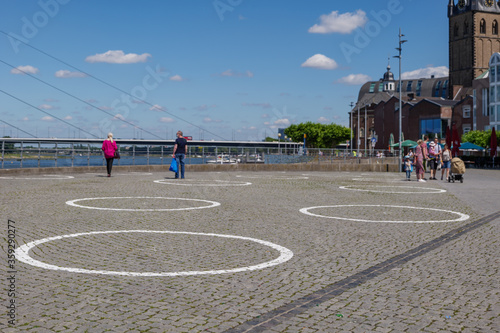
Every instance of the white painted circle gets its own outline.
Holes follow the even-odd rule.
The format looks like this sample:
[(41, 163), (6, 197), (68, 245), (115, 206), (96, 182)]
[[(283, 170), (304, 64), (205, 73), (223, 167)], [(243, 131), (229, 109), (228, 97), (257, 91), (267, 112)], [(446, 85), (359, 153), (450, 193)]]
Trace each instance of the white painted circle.
[(246, 186), (253, 184), (249, 182), (237, 182), (233, 181), (215, 180), (211, 183), (207, 180), (188, 180), (182, 179), (184, 180), (154, 180), (155, 183), (171, 185), (186, 186), (210, 186), (217, 187), (240, 186)]
[(0, 177), (0, 179), (12, 179), (31, 180), (60, 180), (73, 179), (74, 177), (75, 176), (57, 175), (43, 175), (42, 176), (47, 178), (29, 177)]
[[(300, 209), (300, 212), (307, 215), (318, 217), (352, 221), (361, 222), (367, 222), (400, 223), (434, 223), (455, 222), (466, 221), (471, 217), (463, 213), (440, 209), (406, 206), (384, 205), (332, 205), (330, 206), (320, 206), (304, 208)], [(368, 220), (364, 219), (357, 219), (341, 217), (328, 216), (317, 214), (311, 213), (310, 210), (321, 208), (336, 208), (339, 207), (379, 207), (396, 208), (413, 209), (428, 210), (453, 214), (460, 216), (456, 219), (450, 220), (441, 220), (433, 221), (429, 220), (419, 221), (406, 220), (398, 221)]]
[[(158, 197), (101, 197), (99, 198), (87, 198), (71, 200), (66, 202), (67, 205), (83, 208), (100, 210), (121, 211), (173, 211), (192, 210), (208, 208), (216, 207), (221, 205), (219, 202), (197, 199), (178, 198)], [(76, 203), (81, 201), (102, 200), (110, 200), (115, 199), (117, 200), (122, 199), (158, 199), (171, 200), (190, 201), (203, 202), (211, 204), (207, 206), (195, 207), (175, 208), (153, 209), (138, 209), (116, 208), (111, 208), (99, 207), (80, 205)]]
[[(270, 242), (247, 237), (207, 233), (182, 232), (174, 231), (131, 230), (130, 230), (121, 230), (117, 231), (98, 231), (50, 237), (30, 242), (22, 246), (15, 250), (16, 257), (18, 260), (30, 265), (46, 269), (64, 271), (75, 273), (98, 274), (109, 275), (132, 276), (162, 277), (167, 276), (171, 277), (176, 276), (203, 275), (212, 275), (242, 272), (263, 269), (283, 263), (289, 260), (293, 257), (293, 252), (286, 248)], [(116, 271), (94, 270), (66, 267), (62, 267), (45, 263), (30, 257), (29, 252), (31, 249), (41, 244), (52, 241), (88, 235), (105, 234), (116, 234), (119, 233), (144, 233), (177, 234), (228, 238), (250, 241), (273, 248), (279, 252), (280, 256), (274, 260), (256, 265), (225, 270), (199, 271), (163, 272), (136, 272)]]
[(305, 179), (309, 179), (309, 177), (301, 176), (290, 177), (274, 176), (266, 176), (262, 177), (256, 176), (246, 176), (238, 175), (235, 177), (243, 178), (247, 178), (264, 179), (268, 179), (287, 180)]
[(401, 180), (388, 179), (376, 178), (354, 178), (351, 180), (356, 181), (374, 182), (382, 182), (380, 181), (387, 182), (401, 182)]
[(369, 185), (365, 185), (366, 187), (383, 188), (406, 188), (415, 190), (419, 190), (421, 189), (430, 191), (388, 191), (373, 189), (368, 189), (352, 188), (358, 185), (348, 185), (350, 186), (340, 186), (339, 188), (341, 189), (357, 191), (372, 192), (383, 193), (406, 194), (428, 194), (443, 193), (448, 192), (443, 189), (429, 188), (422, 187), (404, 186), (389, 186)]

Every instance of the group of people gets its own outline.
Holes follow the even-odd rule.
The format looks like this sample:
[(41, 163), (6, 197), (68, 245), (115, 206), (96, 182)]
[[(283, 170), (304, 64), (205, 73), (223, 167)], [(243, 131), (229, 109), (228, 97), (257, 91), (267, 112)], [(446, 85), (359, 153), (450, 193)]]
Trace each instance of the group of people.
[(405, 156), (405, 162), (404, 164), (408, 182), (411, 180), (411, 174), (414, 168), (415, 169), (417, 181), (420, 182), (427, 182), (424, 177), (426, 169), (426, 162), (428, 162), (428, 166), (430, 170), (430, 180), (438, 180), (436, 178), (438, 166), (441, 166), (441, 180), (447, 180), (449, 176), (452, 154), (447, 144), (446, 143), (442, 149), (437, 137), (434, 141), (428, 142), (428, 138), (426, 135), (423, 140), (418, 140), (414, 155), (411, 149), (409, 155)]
[[(176, 135), (177, 137), (173, 150), (172, 157), (176, 159), (178, 167), (175, 176), (176, 179), (179, 178), (179, 172), (180, 174), (180, 178), (184, 179), (185, 167), (184, 159), (186, 154), (187, 140), (183, 136), (183, 131), (178, 131)], [(107, 177), (111, 177), (112, 166), (115, 158), (119, 158), (118, 149), (112, 133), (108, 133), (107, 139), (103, 141), (102, 148), (106, 160), (107, 172)]]

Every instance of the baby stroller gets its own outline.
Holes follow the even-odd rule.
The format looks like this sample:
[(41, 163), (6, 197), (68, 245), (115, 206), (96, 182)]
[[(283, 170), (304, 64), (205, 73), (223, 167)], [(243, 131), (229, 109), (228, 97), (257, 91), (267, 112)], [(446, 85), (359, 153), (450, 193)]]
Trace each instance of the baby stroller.
[(447, 182), (451, 182), (460, 181), (462, 184), (465, 172), (465, 164), (460, 158), (456, 157), (451, 160), (451, 168), (449, 177)]

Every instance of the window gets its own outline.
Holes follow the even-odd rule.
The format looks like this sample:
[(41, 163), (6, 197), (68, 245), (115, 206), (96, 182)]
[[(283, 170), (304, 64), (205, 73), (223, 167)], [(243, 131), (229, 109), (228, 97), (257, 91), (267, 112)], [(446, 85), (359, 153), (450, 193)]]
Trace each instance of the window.
[(407, 91), (412, 91), (412, 87), (413, 81), (408, 81), (406, 91), (409, 92)]
[(439, 97), (439, 93), (441, 86), (442, 81), (438, 81), (435, 88), (435, 92), (434, 97)]
[(398, 81), (397, 88), (397, 92), (401, 91), (400, 90), (400, 85)]
[(464, 36), (467, 35), (468, 35), (469, 31), (469, 24), (467, 20), (465, 20), (464, 25)]
[(485, 34), (486, 32), (486, 22), (483, 18), (480, 23), (480, 34)]
[(454, 37), (457, 38), (459, 34), (459, 29), (458, 24), (455, 23), (453, 31), (454, 31)]
[(481, 100), (482, 106), (482, 115), (484, 116), (488, 116), (488, 90), (485, 88), (486, 89), (482, 89), (482, 102)]
[(421, 90), (422, 82), (424, 81), (420, 80), (419, 80), (417, 84), (416, 92), (416, 96), (421, 96)]
[(462, 110), (463, 114), (463, 118), (470, 118), (471, 114), (471, 109), (469, 105), (464, 105), (466, 106), (463, 106)]
[(383, 83), (382, 81), (379, 85), (378, 92), (382, 92), (383, 90)]
[(494, 66), (490, 68), (490, 82), (495, 82), (495, 68)]
[(497, 20), (494, 20), (493, 24), (492, 25), (492, 31), (493, 35), (498, 35), (498, 24)]
[(463, 134), (466, 134), (471, 131), (471, 126), (469, 125), (465, 125), (464, 123), (463, 128)]
[(443, 85), (442, 90), (442, 92), (441, 97), (443, 98), (447, 98), (448, 88), (448, 86), (449, 80), (446, 80)]
[(490, 123), (493, 122), (495, 122), (495, 106), (491, 106), (490, 109)]
[(490, 86), (490, 102), (493, 103), (495, 102), (495, 86)]
[(429, 137), (433, 137), (437, 134), (440, 137), (442, 137), (446, 130), (447, 121), (443, 120), (439, 118), (434, 118), (436, 119), (421, 119), (420, 122), (420, 136), (425, 135), (429, 135)]
[(369, 93), (374, 93), (375, 85), (375, 83), (371, 83), (370, 86)]

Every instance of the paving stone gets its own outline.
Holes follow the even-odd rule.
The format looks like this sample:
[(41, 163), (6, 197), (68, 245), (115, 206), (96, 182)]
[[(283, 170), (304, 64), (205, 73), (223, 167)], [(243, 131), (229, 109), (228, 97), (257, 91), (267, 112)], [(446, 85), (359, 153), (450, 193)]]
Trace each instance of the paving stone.
[[(288, 262), (264, 269), (230, 274), (168, 277), (140, 277), (74, 273), (38, 268), (17, 262), (18, 331), (58, 330), (71, 332), (107, 330), (121, 332), (147, 330), (154, 332), (222, 332), (259, 318), (274, 310), (439, 237), (456, 228), (499, 210), (488, 201), (481, 201), (480, 197), (497, 195), (500, 173), (469, 169), (464, 184), (432, 183), (408, 185), (399, 174), (374, 173), (375, 181), (358, 182), (359, 173), (317, 172), (309, 173), (308, 179), (299, 179), (300, 173), (261, 172), (233, 173), (192, 173), (189, 180), (249, 180), (253, 185), (237, 187), (208, 187), (165, 185), (152, 182), (168, 174), (132, 174), (107, 178), (77, 173), (72, 180), (1, 180), (0, 215), (16, 221), (17, 240), (22, 244), (47, 237), (108, 230), (166, 230), (242, 236), (268, 241), (293, 250), (295, 256)], [(363, 283), (336, 296), (330, 296), (298, 314), (294, 312), (277, 326), (265, 328), (273, 332), (324, 332), (406, 332), (437, 331), (489, 332), (499, 327), (500, 307), (498, 280), (500, 223), (497, 219), (424, 254), (419, 255), (381, 275), (367, 277)], [(258, 243), (223, 238), (166, 234), (123, 233), (111, 235), (91, 235), (56, 240), (39, 245), (29, 253), (36, 259), (57, 266), (134, 272), (210, 270), (244, 267), (275, 259), (278, 252)], [(130, 196), (199, 199), (221, 202), (220, 207), (183, 211), (116, 211), (94, 210), (66, 205), (66, 201), (75, 199)], [(387, 220), (436, 220), (456, 217), (450, 213), (433, 211), (428, 208), (456, 211), (472, 216), (468, 221), (445, 223), (379, 223), (320, 218), (299, 213), (300, 208), (351, 204), (373, 206), (322, 208), (315, 212), (327, 215), (360, 219)], [(101, 207), (149, 209), (191, 207), (200, 203), (180, 200), (86, 200), (85, 204)], [(340, 185), (368, 189), (377, 186), (410, 186), (411, 194), (380, 193), (339, 189)], [(374, 205), (419, 206), (419, 210), (378, 208)], [(418, 194), (427, 187), (449, 190), (440, 194)]]

